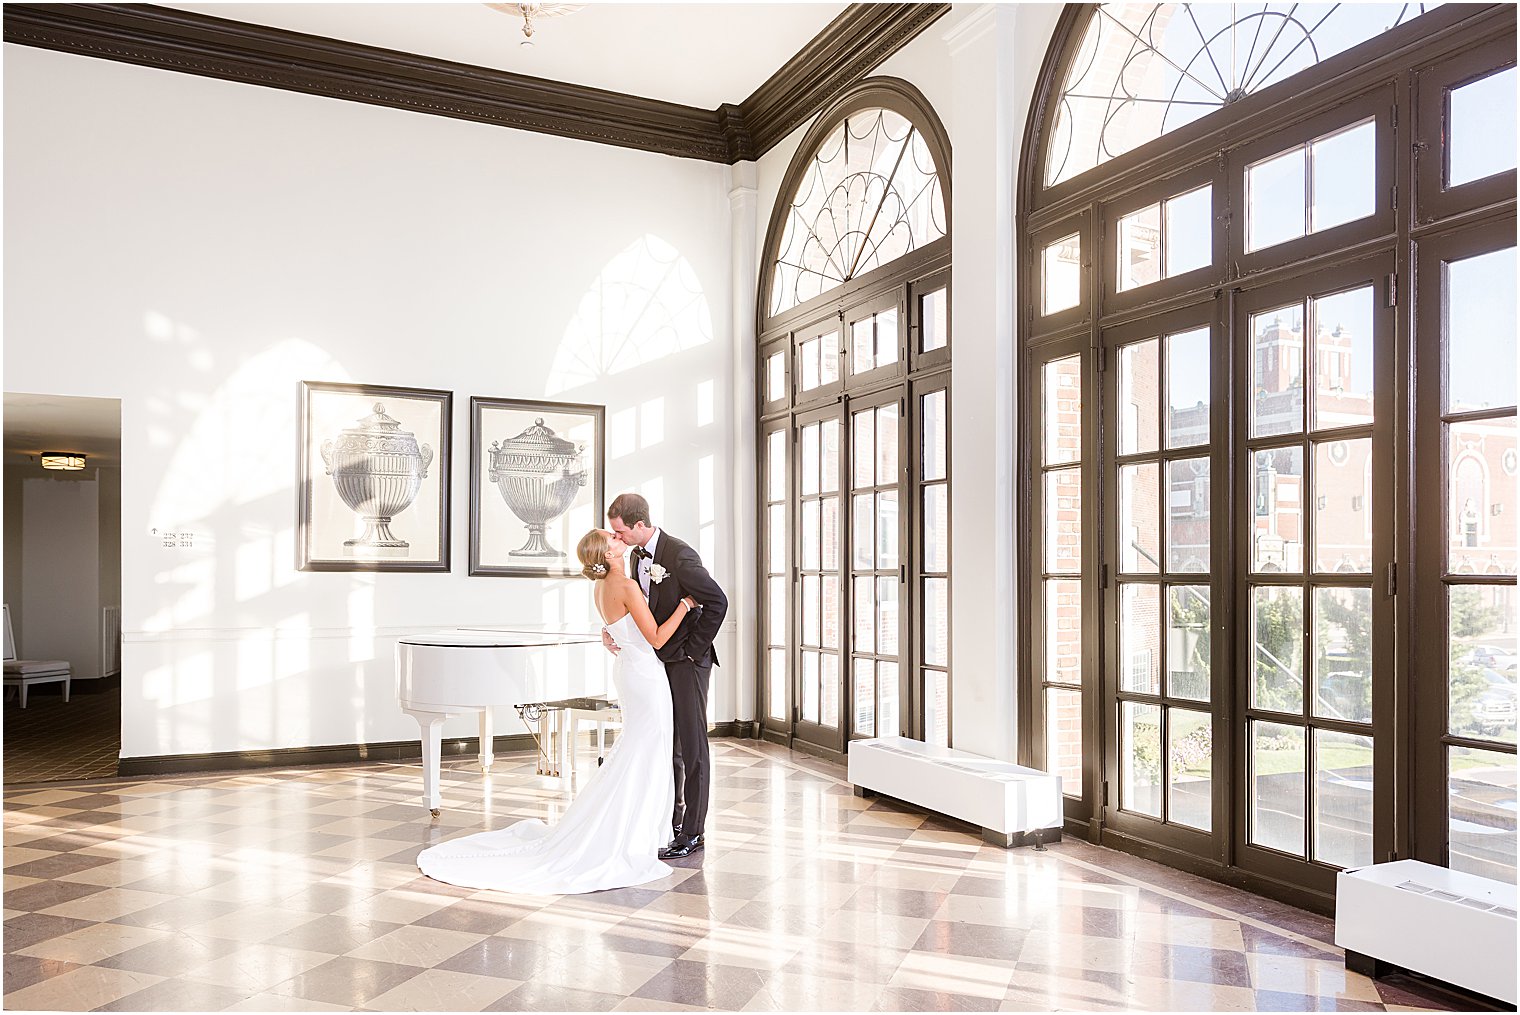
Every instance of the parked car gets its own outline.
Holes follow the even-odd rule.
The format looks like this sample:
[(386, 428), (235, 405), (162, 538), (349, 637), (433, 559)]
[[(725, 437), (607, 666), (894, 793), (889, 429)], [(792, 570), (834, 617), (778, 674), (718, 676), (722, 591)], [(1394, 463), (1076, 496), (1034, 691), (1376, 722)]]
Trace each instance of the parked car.
[(1517, 686), (1515, 680), (1491, 667), (1485, 667), (1481, 672), (1489, 686), (1476, 698), (1474, 716), (1483, 733), (1487, 735), (1497, 735), (1507, 730), (1513, 732), (1516, 728), (1517, 714)]
[(1520, 663), (1520, 656), (1512, 652), (1486, 645), (1478, 645), (1473, 648), (1470, 658), (1472, 662), (1507, 675), (1512, 679), (1516, 676), (1517, 667)]

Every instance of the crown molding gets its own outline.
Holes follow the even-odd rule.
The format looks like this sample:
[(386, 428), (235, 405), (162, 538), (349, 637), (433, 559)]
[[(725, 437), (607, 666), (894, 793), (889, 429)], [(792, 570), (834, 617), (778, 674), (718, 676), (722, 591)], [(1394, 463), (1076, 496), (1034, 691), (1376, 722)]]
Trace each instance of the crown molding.
[(236, 21), (148, 4), (4, 4), (4, 41), (179, 72), (484, 123), (718, 163), (734, 163), (759, 157), (948, 10), (949, 4), (853, 4), (743, 102), (711, 110)]

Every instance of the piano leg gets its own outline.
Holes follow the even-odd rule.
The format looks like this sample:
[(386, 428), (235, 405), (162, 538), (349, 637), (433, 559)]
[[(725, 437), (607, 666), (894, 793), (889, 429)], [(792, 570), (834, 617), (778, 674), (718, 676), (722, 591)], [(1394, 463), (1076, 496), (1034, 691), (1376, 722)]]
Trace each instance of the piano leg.
[(445, 720), (449, 717), (448, 713), (430, 712), (404, 708), (406, 713), (412, 716), (419, 724), (421, 737), (423, 769), (423, 792), (425, 805), (436, 818), (441, 812), (440, 778), (441, 728)]
[(494, 748), (493, 715), (492, 708), (488, 706), (482, 709), (479, 718), (480, 730), (479, 759), (481, 768), (486, 771), (490, 770), (494, 762)]

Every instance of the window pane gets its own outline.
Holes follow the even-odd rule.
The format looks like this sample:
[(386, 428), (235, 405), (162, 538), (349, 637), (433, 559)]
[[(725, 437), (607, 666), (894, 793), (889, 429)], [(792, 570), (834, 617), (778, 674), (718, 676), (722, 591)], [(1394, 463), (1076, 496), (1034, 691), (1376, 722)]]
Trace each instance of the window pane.
[(785, 578), (776, 577), (767, 580), (769, 598), (768, 615), (769, 626), (768, 643), (775, 646), (784, 646), (788, 644), (787, 633), (788, 612), (787, 607), (787, 583)]
[(1458, 747), (1448, 749), (1448, 866), (1452, 869), (1512, 883), (1516, 882), (1516, 758), (1515, 754)]
[(1208, 443), (1210, 436), (1210, 331), (1205, 327), (1166, 337), (1168, 401), (1169, 407), (1166, 424), (1166, 443), (1169, 448), (1186, 447)]
[(891, 662), (879, 662), (877, 666), (878, 698), (877, 727), (877, 736), (896, 736), (900, 734), (898, 701), (899, 696), (898, 675), (898, 664)]
[(832, 327), (818, 339), (819, 351), (819, 380), (821, 384), (833, 384), (839, 380), (839, 339), (838, 332)]
[(876, 484), (881, 485), (892, 485), (898, 483), (898, 407), (895, 402), (878, 410), (876, 438)]
[(838, 575), (826, 575), (821, 578), (822, 592), (822, 646), (826, 648), (839, 648), (840, 620), (839, 579)]
[(840, 685), (839, 656), (832, 654), (822, 654), (821, 659), (822, 669), (821, 678), (821, 722), (824, 726), (835, 729), (839, 727), (840, 711)]
[(936, 670), (924, 670), (922, 674), (924, 702), (924, 739), (926, 743), (942, 747), (949, 745), (948, 727), (949, 723), (949, 680), (947, 672)]
[(857, 659), (854, 663), (854, 678), (852, 684), (852, 693), (854, 717), (853, 732), (860, 736), (875, 736), (875, 683), (874, 661), (867, 659)]
[(1344, 868), (1361, 866), (1373, 862), (1373, 740), (1369, 737), (1316, 729), (1314, 733), (1314, 859)]
[(1119, 219), (1118, 226), (1118, 290), (1123, 291), (1154, 282), (1160, 278), (1161, 205), (1154, 204)]
[(1155, 462), (1137, 465), (1122, 466), (1119, 470), (1119, 514), (1120, 570), (1125, 573), (1156, 573), (1160, 568), (1159, 515), (1159, 467)]
[(933, 573), (942, 573), (948, 571), (948, 488), (942, 483), (923, 489), (923, 571)]
[(1303, 707), (1303, 590), (1297, 587), (1258, 587), (1253, 589), (1254, 671), (1252, 707), (1281, 712), (1300, 713)]
[(875, 454), (875, 410), (865, 410), (854, 415), (853, 483), (857, 488), (873, 485)]
[(1306, 197), (1305, 188), (1304, 149), (1296, 148), (1288, 152), (1249, 167), (1246, 172), (1247, 198), (1247, 230), (1246, 251), (1255, 251), (1304, 235)]
[(864, 653), (875, 653), (876, 613), (874, 591), (875, 579), (871, 577), (856, 577), (854, 581), (854, 599), (853, 603), (855, 636), (854, 647), (856, 651)]
[(1314, 570), (1321, 573), (1372, 573), (1372, 438), (1314, 443)]
[(1049, 682), (1081, 685), (1081, 613), (1082, 593), (1080, 580), (1045, 580), (1045, 670), (1044, 679)]
[(768, 507), (769, 517), (768, 537), (769, 541), (769, 557), (767, 568), (770, 573), (780, 573), (786, 571), (786, 506), (782, 504), (775, 504)]
[(1061, 777), (1063, 794), (1078, 797), (1082, 796), (1082, 747), (1081, 692), (1062, 688), (1046, 688), (1046, 771)]
[(1510, 68), (1452, 90), (1449, 95), (1448, 145), (1449, 151), (1448, 186), (1456, 186), (1516, 168), (1516, 68)]
[(921, 298), (920, 309), (920, 352), (927, 353), (943, 348), (948, 344), (948, 326), (947, 313), (948, 309), (947, 290), (942, 288), (926, 294)]
[(877, 497), (877, 568), (894, 568), (899, 567), (899, 524), (898, 495), (896, 490), (878, 492)]
[(1211, 785), (1212, 773), (1212, 718), (1209, 713), (1171, 707), (1168, 711), (1169, 768), (1168, 781), (1168, 821), (1208, 831), (1211, 827), (1212, 805)]
[(1074, 468), (1050, 471), (1044, 474), (1045, 496), (1045, 569), (1047, 573), (1074, 574), (1080, 572), (1081, 556), (1081, 506), (1080, 471)]
[(1516, 251), (1514, 246), (1446, 264), (1443, 336), (1447, 360), (1446, 406), (1449, 412), (1516, 405)]
[(870, 316), (854, 322), (851, 326), (852, 348), (853, 353), (851, 363), (852, 373), (858, 374), (872, 369), (877, 365), (876, 356), (875, 318)]
[(785, 397), (785, 369), (783, 353), (778, 352), (767, 356), (767, 401), (777, 401)]
[(931, 665), (943, 666), (948, 665), (949, 614), (948, 607), (948, 580), (943, 578), (924, 579), (923, 631), (924, 643), (924, 663)]
[(853, 566), (858, 569), (871, 569), (875, 567), (874, 498), (872, 494), (857, 494), (854, 498), (854, 529)]
[(818, 575), (804, 575), (801, 580), (800, 597), (802, 616), (801, 643), (808, 646), (819, 646), (821, 641), (821, 589)]
[(922, 452), (921, 465), (923, 481), (932, 481), (947, 478), (946, 392), (941, 390), (927, 394), (921, 399), (922, 413)]
[(1119, 353), (1119, 375), (1118, 452), (1122, 455), (1151, 452), (1157, 449), (1160, 401), (1160, 378), (1158, 358), (1159, 340), (1152, 339), (1122, 347)]
[(1448, 426), (1448, 570), (1455, 574), (1516, 574), (1516, 503), (1516, 417), (1510, 417)]
[(1211, 627), (1210, 588), (1206, 585), (1178, 585), (1169, 587), (1170, 604), (1167, 639), (1168, 678), (1166, 692), (1171, 697), (1207, 702), (1211, 697)]
[(825, 493), (837, 492), (839, 480), (839, 442), (840, 422), (835, 419), (823, 420), (821, 427), (821, 473), (820, 490)]
[(1303, 448), (1295, 446), (1257, 452), (1255, 456), (1252, 487), (1253, 510), (1252, 569), (1259, 573), (1296, 573), (1302, 570), (1303, 510)]
[(1311, 230), (1319, 231), (1372, 215), (1376, 210), (1376, 123), (1369, 121), (1317, 140), (1310, 145), (1312, 173), (1312, 191)]
[(839, 523), (839, 498), (832, 496), (821, 498), (822, 515), (821, 528), (822, 554), (819, 569), (827, 571), (837, 571), (839, 567), (840, 545), (841, 534)]
[(1317, 429), (1367, 424), (1374, 421), (1373, 368), (1374, 289), (1370, 285), (1310, 301), (1312, 343), (1310, 355), (1313, 389), (1311, 405), (1312, 426)]
[(803, 651), (801, 655), (802, 663), (802, 719), (812, 723), (818, 723), (820, 719), (819, 698), (819, 656), (817, 652)]
[(879, 653), (885, 655), (897, 655), (899, 651), (900, 616), (899, 611), (899, 582), (897, 577), (883, 577), (878, 580), (878, 618), (877, 625), (878, 633), (877, 644)]
[(821, 343), (816, 339), (803, 341), (799, 348), (799, 389), (804, 392), (812, 390), (819, 386), (820, 347)]
[(1314, 632), (1315, 716), (1369, 724), (1372, 720), (1372, 594), (1370, 588), (1336, 588), (1320, 587), (1313, 590)]
[(1120, 794), (1120, 808), (1157, 817), (1161, 817), (1161, 743), (1159, 706), (1126, 701), (1121, 703)]
[(1121, 690), (1149, 694), (1160, 694), (1160, 587), (1152, 584), (1124, 583), (1120, 587), (1120, 620), (1119, 641)]
[(1449, 682), (1449, 730), (1453, 735), (1492, 739), (1512, 744), (1516, 742), (1517, 659), (1515, 587), (1511, 586), (1452, 585), (1448, 588)]
[(1305, 736), (1303, 728), (1275, 723), (1252, 721), (1251, 728), (1250, 842), (1302, 857), (1305, 852)]
[(877, 367), (897, 362), (898, 358), (898, 313), (895, 307), (882, 311), (876, 315), (875, 339), (876, 345), (875, 363)]
[(1043, 426), (1044, 438), (1044, 464), (1048, 466), (1079, 461), (1082, 455), (1081, 414), (1082, 403), (1080, 357), (1073, 356), (1047, 363), (1044, 370)]
[(1165, 204), (1165, 275), (1171, 277), (1211, 264), (1213, 260), (1212, 245), (1212, 187), (1209, 185), (1168, 200)]
[(820, 569), (820, 503), (816, 500), (805, 500), (801, 506), (800, 566), (804, 569), (815, 570)]
[(783, 430), (772, 431), (768, 438), (769, 477), (768, 482), (767, 499), (771, 501), (780, 501), (786, 498), (787, 485), (786, 478), (786, 446), (787, 432)]
[(818, 493), (820, 451), (819, 444), (819, 429), (817, 424), (803, 426), (801, 438), (802, 449), (801, 474), (801, 489), (804, 496)]
[(1257, 437), (1300, 432), (1303, 428), (1303, 308), (1300, 303), (1251, 315), (1250, 327), (1253, 338), (1253, 399), (1252, 435)]
[(1175, 459), (1167, 464), (1168, 477), (1167, 548), (1168, 570), (1172, 572), (1208, 572), (1210, 567), (1210, 463), (1208, 458)]
[(1042, 255), (1044, 270), (1044, 286), (1042, 304), (1043, 313), (1047, 315), (1079, 305), (1081, 277), (1080, 260), (1080, 234), (1074, 233), (1055, 242), (1045, 248)]
[(786, 720), (786, 651), (782, 649), (771, 649), (768, 654), (768, 714), (771, 719)]

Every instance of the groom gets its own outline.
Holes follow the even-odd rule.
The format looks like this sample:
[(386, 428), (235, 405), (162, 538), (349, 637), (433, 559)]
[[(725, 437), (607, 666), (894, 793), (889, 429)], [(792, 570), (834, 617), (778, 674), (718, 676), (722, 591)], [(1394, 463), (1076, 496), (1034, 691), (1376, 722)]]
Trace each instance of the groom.
[[(675, 806), (672, 820), (673, 840), (658, 853), (660, 859), (680, 858), (702, 849), (711, 775), (707, 729), (707, 703), (711, 668), (719, 662), (712, 643), (728, 610), (727, 597), (705, 569), (697, 552), (681, 540), (651, 525), (648, 501), (636, 493), (620, 494), (608, 508), (609, 525), (624, 543), (632, 547), (630, 573), (640, 582), (657, 625), (670, 617), (683, 597), (689, 596), (699, 604), (657, 654), (665, 665), (671, 689), (673, 709)], [(604, 628), (603, 643), (615, 654), (618, 649)]]

